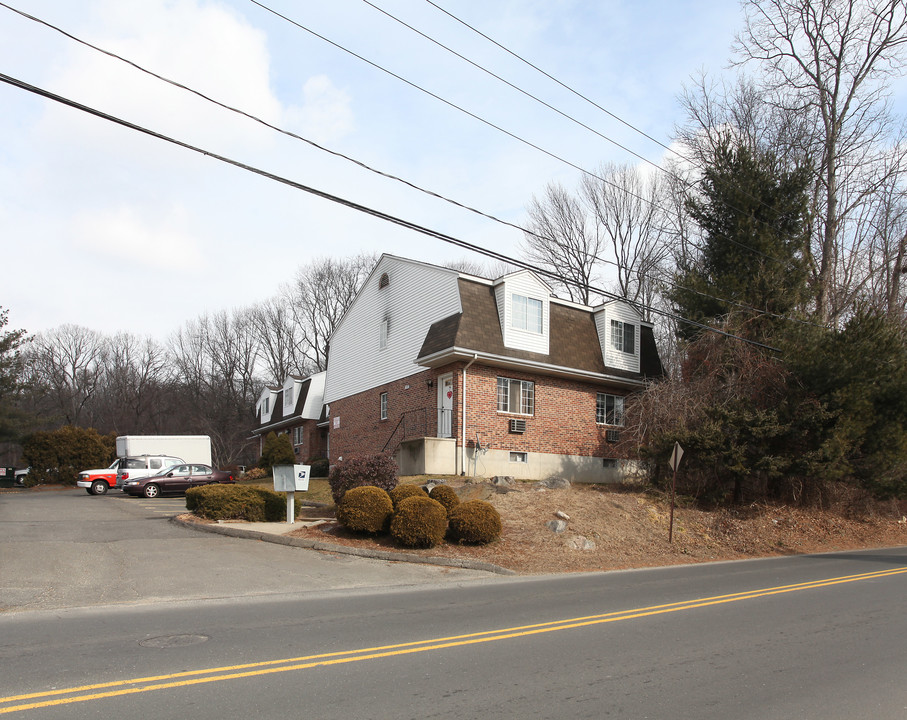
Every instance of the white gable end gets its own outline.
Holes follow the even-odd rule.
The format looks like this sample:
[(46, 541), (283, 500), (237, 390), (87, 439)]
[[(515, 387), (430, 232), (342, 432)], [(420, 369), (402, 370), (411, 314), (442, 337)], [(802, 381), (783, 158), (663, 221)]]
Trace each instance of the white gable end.
[(430, 327), (435, 322), (461, 311), (457, 271), (386, 255), (381, 259), (363, 286), (331, 338), (324, 399), (328, 403), (412, 375), (424, 369), (415, 362)]

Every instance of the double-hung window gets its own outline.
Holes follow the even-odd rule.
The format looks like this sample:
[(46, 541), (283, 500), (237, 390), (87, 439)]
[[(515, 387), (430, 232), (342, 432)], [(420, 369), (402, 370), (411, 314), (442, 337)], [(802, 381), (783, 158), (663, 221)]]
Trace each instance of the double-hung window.
[(498, 377), (497, 382), (497, 410), (501, 412), (528, 415), (534, 414), (534, 382)]
[(293, 428), (293, 444), (297, 446), (299, 445), (303, 445), (304, 441), (304, 429), (301, 425)]
[(543, 304), (541, 300), (531, 298), (513, 293), (512, 298), (512, 325), (514, 328), (540, 334), (543, 332)]
[(635, 354), (635, 337), (636, 325), (615, 320), (611, 320), (611, 345), (616, 350), (630, 354)]
[(380, 394), (380, 420), (386, 420), (388, 416), (388, 392), (384, 392)]
[(597, 393), (596, 406), (596, 423), (601, 424), (619, 426), (623, 426), (624, 410), (624, 397), (601, 393)]

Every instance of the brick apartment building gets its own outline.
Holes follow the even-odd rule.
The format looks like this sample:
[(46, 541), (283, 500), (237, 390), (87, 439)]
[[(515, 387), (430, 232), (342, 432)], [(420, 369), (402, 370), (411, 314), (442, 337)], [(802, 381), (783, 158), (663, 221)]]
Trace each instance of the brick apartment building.
[(313, 457), (327, 457), (327, 428), (323, 421), (322, 415), (324, 408), (323, 395), (325, 376), (323, 372), (305, 378), (292, 375), (286, 378), (281, 386), (266, 386), (256, 402), (256, 426), (251, 432), (259, 440), (259, 456), (263, 449), (265, 436), (270, 432), (289, 435), (299, 464)]
[(383, 255), (333, 334), (323, 388), (325, 408), (322, 424), (327, 426), (330, 461), (384, 451), (396, 453), (402, 474), (506, 475), (535, 480), (558, 474), (575, 481), (604, 482), (621, 479), (629, 462), (618, 454), (625, 396), (663, 374), (652, 328), (627, 301), (614, 300), (593, 308), (556, 298), (547, 284), (531, 271), (520, 271), (492, 280), (394, 256)]

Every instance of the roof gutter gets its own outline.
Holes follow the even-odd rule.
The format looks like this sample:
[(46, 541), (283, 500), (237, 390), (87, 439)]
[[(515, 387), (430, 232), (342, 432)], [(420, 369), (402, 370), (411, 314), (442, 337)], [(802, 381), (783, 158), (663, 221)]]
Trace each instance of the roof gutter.
[(465, 476), (466, 460), (466, 430), (465, 426), (466, 422), (466, 386), (467, 370), (478, 358), (478, 354), (474, 353), (473, 358), (462, 368), (462, 376), (461, 421), (460, 425), (461, 429), (461, 476)]

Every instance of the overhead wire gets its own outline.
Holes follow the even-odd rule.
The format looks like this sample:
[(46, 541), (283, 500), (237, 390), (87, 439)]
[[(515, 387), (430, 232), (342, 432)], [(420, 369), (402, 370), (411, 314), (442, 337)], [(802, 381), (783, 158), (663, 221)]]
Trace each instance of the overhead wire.
[[(374, 168), (356, 159), (325, 147), (303, 136), (275, 125), (257, 116), (235, 107), (226, 104), (184, 84), (148, 69), (129, 59), (93, 44), (66, 31), (59, 27), (11, 6), (0, 0), (0, 7), (4, 7), (25, 18), (40, 24), (78, 43), (113, 59), (120, 61), (141, 72), (196, 96), (221, 108), (240, 115), (275, 131), (306, 143), (317, 149), (350, 162), (362, 168), (378, 175), (401, 183), (411, 188), (500, 224), (520, 231), (529, 236), (545, 241), (552, 241), (552, 239), (520, 225), (500, 218), (420, 186), (410, 181)], [(681, 289), (759, 314), (802, 323), (813, 324), (799, 319), (775, 314), (734, 301), (682, 286), (663, 277), (660, 281)], [(612, 265), (619, 270), (629, 269), (615, 261), (593, 254), (595, 260), (607, 265)]]
[[(530, 270), (541, 276), (570, 285), (580, 285), (576, 281), (544, 268), (538, 268), (526, 262), (486, 248), (376, 209), (304, 184), (174, 138), (78, 102), (8, 75), (0, 73), (1, 82), (112, 123), (213, 159), (362, 213), (441, 241), (523, 269)], [(639, 311), (647, 310), (652, 313), (773, 352), (780, 352), (779, 349), (661, 309), (621, 297), (604, 289), (589, 286), (590, 290), (603, 297), (626, 302)]]

